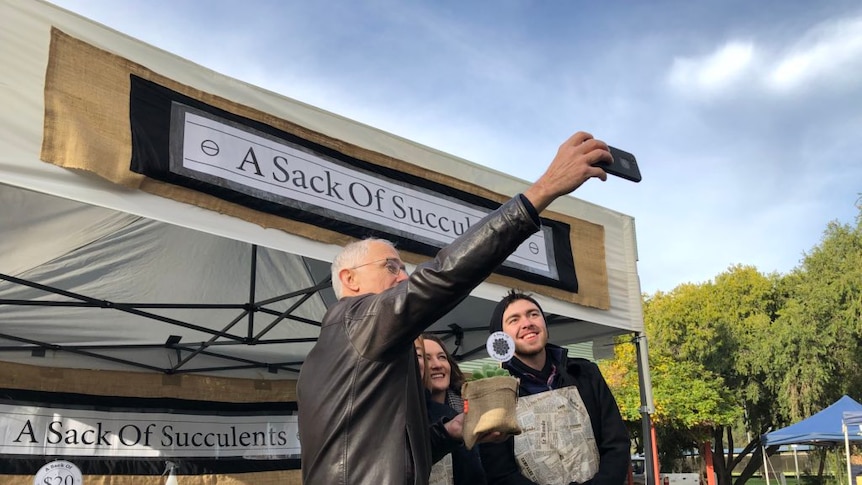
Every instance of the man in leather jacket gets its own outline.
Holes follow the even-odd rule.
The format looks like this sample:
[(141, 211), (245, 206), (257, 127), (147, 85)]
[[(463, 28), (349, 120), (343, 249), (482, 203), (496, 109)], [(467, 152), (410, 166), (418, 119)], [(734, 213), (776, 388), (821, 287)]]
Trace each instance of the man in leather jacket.
[[(489, 485), (531, 485), (537, 483), (608, 485), (622, 485), (626, 480), (630, 462), (630, 439), (616, 402), (597, 366), (586, 359), (568, 358), (566, 349), (548, 343), (548, 334), (544, 314), (537, 301), (530, 295), (512, 290), (497, 304), (489, 324), (490, 332), (503, 331), (515, 341), (515, 356), (502, 366), (519, 379), (519, 408), (530, 405), (531, 397), (543, 394), (551, 399), (550, 393), (560, 393), (563, 399), (553, 402), (565, 404), (553, 407), (560, 420), (547, 424), (563, 436), (563, 442), (546, 441), (544, 453), (532, 448), (528, 430), (518, 437), (509, 437), (504, 443), (489, 443), (479, 448)], [(543, 466), (537, 463), (554, 463), (558, 472), (552, 477), (537, 478), (530, 475)], [(560, 428), (576, 425), (578, 431), (574, 440)], [(549, 455), (562, 457), (566, 455), (564, 459), (546, 460)], [(516, 446), (515, 440), (522, 440), (522, 446)], [(544, 473), (550, 473), (549, 468), (545, 468)], [(542, 419), (549, 419), (547, 412)]]
[[(543, 175), (528, 189), (501, 206), (440, 251), (433, 260), (422, 264), (408, 277), (397, 251), (387, 240), (360, 241), (347, 246), (332, 264), (333, 287), (339, 300), (324, 316), (318, 340), (303, 364), (297, 388), (303, 483), (309, 485), (367, 484), (427, 484), (432, 462), (432, 439), (440, 439), (447, 431), (429, 426), (413, 341), (427, 328), (457, 305), (524, 241), (540, 228), (538, 214), (557, 198), (571, 192), (591, 178), (607, 179), (605, 171), (593, 165), (600, 162), (614, 162), (606, 144), (580, 131), (564, 142)], [(452, 420), (448, 434), (460, 435), (460, 421)]]

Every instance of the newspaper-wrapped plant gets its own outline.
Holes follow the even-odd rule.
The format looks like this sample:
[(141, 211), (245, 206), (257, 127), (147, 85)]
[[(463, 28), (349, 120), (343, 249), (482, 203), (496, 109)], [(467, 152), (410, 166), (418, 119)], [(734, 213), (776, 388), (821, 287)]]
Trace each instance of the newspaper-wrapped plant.
[(506, 434), (520, 434), (521, 430), (517, 423), (516, 412), (518, 385), (518, 380), (510, 376), (506, 370), (491, 364), (485, 364), (482, 369), (473, 372), (471, 378), (462, 385), (462, 396), (465, 402), (465, 412), (463, 436), (466, 448), (471, 449), (482, 435), (492, 432), (500, 432)]

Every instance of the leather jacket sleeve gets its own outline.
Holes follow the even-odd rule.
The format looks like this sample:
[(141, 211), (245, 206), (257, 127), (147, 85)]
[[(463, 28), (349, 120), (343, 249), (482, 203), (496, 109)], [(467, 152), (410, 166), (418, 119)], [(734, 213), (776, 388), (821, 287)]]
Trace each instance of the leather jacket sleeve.
[(360, 296), (352, 299), (346, 318), (357, 323), (373, 319), (374, 325), (349, 325), (351, 341), (365, 358), (382, 361), (389, 360), (392, 352), (400, 352), (426, 328), (447, 313), (464, 299), (470, 291), (491, 274), (511, 253), (514, 249), (540, 228), (522, 197), (515, 197), (468, 230), (453, 242), (439, 251), (434, 259), (418, 266), (408, 279), (380, 294)]

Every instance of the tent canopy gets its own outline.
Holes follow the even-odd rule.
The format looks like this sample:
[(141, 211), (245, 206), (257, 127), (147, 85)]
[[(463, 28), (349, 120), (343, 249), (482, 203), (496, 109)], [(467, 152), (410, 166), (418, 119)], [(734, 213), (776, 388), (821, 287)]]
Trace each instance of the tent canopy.
[[(258, 379), (293, 379), (315, 340), (321, 318), (334, 297), (329, 286), (329, 264), (341, 246), (262, 225), (222, 212), (113, 183), (88, 171), (66, 168), (41, 160), (46, 108), (46, 72), (50, 56), (53, 29), (218, 99), (224, 99), (276, 119), (415, 166), (434, 174), (446, 174), (507, 198), (526, 189), (526, 182), (213, 72), (49, 4), (30, 0), (0, 0), (0, 67), (0, 208), (0, 360), (50, 367), (203, 374)], [(555, 344), (601, 340), (643, 329), (633, 218), (571, 197), (563, 197), (549, 209), (601, 227), (609, 306), (604, 309), (537, 294), (548, 315)], [(467, 358), (484, 357), (487, 321), (495, 303), (511, 285), (486, 282), (429, 330), (439, 332)], [(79, 135), (112, 145), (98, 133), (84, 130)]]
[[(771, 446), (793, 444), (836, 444), (844, 442), (844, 432), (842, 426), (845, 414), (850, 413), (855, 415), (862, 416), (862, 405), (845, 395), (837, 401), (826, 408), (806, 419), (789, 426), (763, 435), (762, 439), (764, 446)], [(851, 440), (862, 441), (862, 435), (857, 434), (850, 437)]]

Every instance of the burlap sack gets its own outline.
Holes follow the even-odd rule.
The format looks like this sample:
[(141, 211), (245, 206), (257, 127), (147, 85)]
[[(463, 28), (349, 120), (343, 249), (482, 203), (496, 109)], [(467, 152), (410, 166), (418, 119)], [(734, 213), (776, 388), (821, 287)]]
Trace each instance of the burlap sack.
[(465, 382), (462, 387), (462, 396), (465, 401), (465, 414), (463, 430), (463, 439), (467, 449), (472, 449), (478, 439), (482, 434), (495, 431), (515, 435), (520, 434), (521, 430), (517, 422), (516, 411), (518, 382), (516, 378), (508, 376), (497, 376)]

